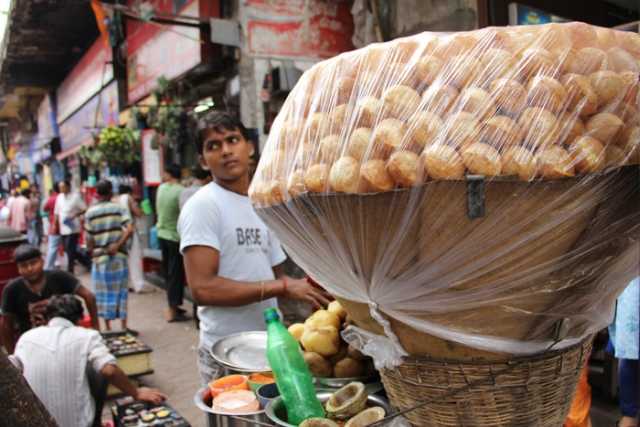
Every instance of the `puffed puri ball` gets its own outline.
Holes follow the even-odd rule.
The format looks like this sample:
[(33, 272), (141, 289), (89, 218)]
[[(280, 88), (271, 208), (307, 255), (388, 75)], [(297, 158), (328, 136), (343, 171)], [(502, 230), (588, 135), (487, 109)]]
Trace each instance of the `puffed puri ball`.
[(331, 189), (336, 192), (349, 193), (357, 193), (358, 191), (360, 179), (360, 163), (352, 157), (348, 156), (344, 156), (337, 160), (332, 166), (330, 171), (329, 182)]
[(603, 144), (596, 139), (589, 136), (582, 136), (574, 141), (569, 147), (569, 151), (577, 173), (594, 173), (604, 169), (606, 158)]
[(394, 182), (387, 170), (385, 160), (374, 159), (365, 162), (361, 167), (360, 172), (360, 177), (363, 185), (361, 189), (362, 192), (380, 192), (389, 191), (394, 188)]
[(382, 98), (384, 112), (388, 117), (398, 119), (406, 119), (415, 113), (419, 106), (421, 101), (420, 95), (415, 90), (410, 87), (401, 85), (397, 85), (385, 91)]
[(407, 188), (419, 184), (420, 175), (419, 158), (415, 153), (408, 151), (397, 151), (391, 155), (387, 163), (387, 171), (397, 186)]
[(456, 180), (463, 179), (465, 175), (465, 166), (461, 156), (458, 154), (457, 150), (452, 147), (447, 145), (437, 144), (426, 148), (423, 154), (425, 173), (431, 178), (437, 180)]
[(502, 170), (502, 160), (499, 152), (490, 145), (482, 143), (475, 143), (464, 149), (461, 154), (464, 164), (471, 174), (477, 174), (492, 177), (500, 175)]
[(536, 167), (534, 155), (527, 148), (520, 146), (515, 146), (507, 149), (502, 155), (502, 174), (506, 176), (517, 176), (522, 180), (532, 180), (536, 175)]

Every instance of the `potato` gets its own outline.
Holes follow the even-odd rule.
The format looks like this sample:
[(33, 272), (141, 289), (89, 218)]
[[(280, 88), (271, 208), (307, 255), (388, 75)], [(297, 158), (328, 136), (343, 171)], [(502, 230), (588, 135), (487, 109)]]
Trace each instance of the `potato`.
[(602, 104), (606, 104), (619, 97), (624, 97), (625, 82), (623, 78), (617, 73), (613, 71), (606, 71), (600, 71), (593, 73), (589, 76), (591, 85), (598, 96), (599, 102)]
[(329, 357), (335, 354), (339, 351), (340, 341), (338, 330), (333, 326), (324, 326), (316, 328), (305, 325), (305, 330), (301, 338), (301, 343), (306, 351), (315, 352), (325, 357)]
[(569, 109), (574, 111), (581, 116), (587, 116), (597, 113), (599, 102), (598, 96), (592, 86), (589, 78), (578, 74), (567, 74), (561, 78), (561, 82), (565, 87), (567, 95), (567, 99), (566, 102)]
[(349, 193), (357, 193), (360, 180), (360, 163), (352, 157), (348, 156), (343, 156), (334, 163), (330, 171), (329, 182), (331, 189), (336, 192)]
[(450, 180), (463, 179), (465, 174), (465, 167), (462, 159), (455, 148), (445, 145), (433, 145), (424, 150), (423, 157), (425, 172), (430, 178), (438, 180)]
[(303, 355), (304, 359), (308, 366), (313, 376), (321, 378), (331, 377), (333, 374), (333, 368), (330, 362), (319, 354), (314, 352), (306, 351)]
[(340, 347), (337, 353), (334, 355), (328, 358), (329, 363), (330, 362), (331, 366), (335, 365), (336, 363), (348, 356), (348, 350), (349, 346), (344, 342), (341, 342)]
[(300, 342), (301, 337), (305, 330), (305, 328), (304, 324), (300, 323), (297, 323), (290, 325), (288, 329), (289, 333), (293, 336), (296, 341)]
[(572, 160), (569, 154), (566, 150), (559, 146), (553, 146), (543, 147), (536, 155), (536, 164), (539, 175), (544, 178), (551, 179), (570, 177), (575, 176), (574, 168), (572, 164)]
[(346, 378), (361, 377), (364, 372), (364, 366), (362, 362), (353, 359), (349, 357), (346, 357), (335, 364), (333, 371), (333, 376), (336, 378)]
[(606, 145), (613, 141), (622, 129), (624, 124), (620, 118), (613, 114), (609, 113), (600, 113), (591, 117), (586, 123), (586, 128), (588, 135), (599, 140), (601, 142)]
[(536, 177), (536, 168), (534, 156), (530, 151), (523, 147), (519, 146), (515, 146), (506, 150), (502, 155), (502, 174), (508, 176), (516, 175), (522, 180), (529, 181)]
[(346, 318), (347, 314), (346, 310), (343, 308), (339, 301), (335, 300), (331, 302), (330, 302), (327, 308), (327, 311), (336, 315), (341, 319), (339, 320), (343, 320)]
[(329, 165), (321, 163), (312, 165), (306, 172), (304, 178), (304, 184), (307, 190), (311, 192), (320, 193), (326, 191), (328, 187)]
[(336, 314), (331, 312), (327, 310), (317, 310), (305, 321), (304, 325), (308, 328), (317, 328), (325, 326), (332, 326), (339, 330), (341, 324), (341, 320)]
[(351, 345), (348, 346), (348, 351), (347, 353), (348, 357), (354, 360), (364, 360), (366, 357), (357, 349)]
[(518, 115), (526, 106), (526, 101), (527, 93), (524, 87), (518, 82), (515, 80), (502, 78), (493, 81), (490, 85), (490, 93), (494, 103), (503, 113), (513, 116)]
[(397, 151), (391, 155), (387, 163), (387, 171), (395, 183), (400, 187), (410, 187), (418, 184), (420, 178), (419, 176), (418, 157), (415, 153), (407, 151)]
[(363, 184), (362, 192), (380, 192), (389, 191), (394, 188), (394, 183), (386, 168), (385, 160), (374, 159), (366, 162), (361, 166), (360, 174)]
[(502, 163), (501, 157), (498, 151), (490, 145), (482, 143), (474, 143), (461, 152), (461, 156), (466, 167), (472, 174), (478, 174), (490, 177), (501, 175)]
[(589, 136), (582, 136), (574, 141), (569, 148), (569, 152), (571, 156), (574, 167), (577, 173), (590, 173), (597, 172), (603, 169), (605, 165), (605, 156), (604, 147), (602, 143), (596, 139)]

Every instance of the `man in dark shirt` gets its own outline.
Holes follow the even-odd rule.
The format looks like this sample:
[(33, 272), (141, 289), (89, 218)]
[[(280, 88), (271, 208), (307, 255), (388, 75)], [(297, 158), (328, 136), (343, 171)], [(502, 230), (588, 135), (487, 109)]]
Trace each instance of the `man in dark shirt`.
[(52, 295), (67, 294), (75, 294), (82, 298), (91, 316), (93, 328), (99, 329), (98, 322), (95, 296), (72, 275), (62, 271), (44, 271), (44, 262), (41, 251), (32, 245), (25, 244), (16, 248), (14, 256), (20, 277), (10, 282), (3, 291), (1, 308), (3, 317), (0, 330), (0, 336), (3, 344), (9, 353), (13, 352), (18, 336), (33, 327), (45, 324), (44, 312), (48, 300)]

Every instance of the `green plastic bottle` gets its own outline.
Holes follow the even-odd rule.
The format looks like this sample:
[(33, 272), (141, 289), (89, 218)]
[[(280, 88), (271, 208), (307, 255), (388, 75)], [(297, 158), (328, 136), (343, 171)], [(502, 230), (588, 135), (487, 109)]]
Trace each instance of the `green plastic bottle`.
[(308, 418), (316, 417), (325, 418), (325, 413), (323, 407), (317, 397), (311, 373), (304, 359), (299, 345), (281, 322), (278, 312), (273, 308), (264, 310), (264, 316), (267, 326), (268, 339), (267, 344), (267, 356), (281, 396), (287, 409), (288, 423), (298, 425)]

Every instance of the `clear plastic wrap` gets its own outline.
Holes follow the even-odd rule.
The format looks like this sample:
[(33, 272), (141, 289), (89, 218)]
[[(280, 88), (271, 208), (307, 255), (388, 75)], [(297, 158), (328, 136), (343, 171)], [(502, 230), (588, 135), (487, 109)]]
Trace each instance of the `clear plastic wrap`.
[(306, 72), (290, 94), (274, 124), (249, 193), (261, 217), (275, 231), (294, 260), (341, 301), (359, 328), (387, 337), (397, 352), (459, 358), (494, 357), (498, 354), (526, 355), (574, 344), (610, 323), (615, 299), (640, 269), (640, 101), (639, 89), (640, 35), (577, 23), (521, 27), (490, 28), (455, 34), (425, 33), (349, 52), (318, 64)]

